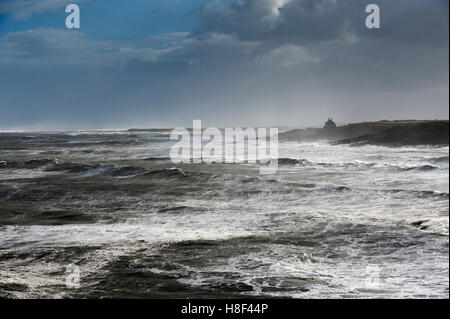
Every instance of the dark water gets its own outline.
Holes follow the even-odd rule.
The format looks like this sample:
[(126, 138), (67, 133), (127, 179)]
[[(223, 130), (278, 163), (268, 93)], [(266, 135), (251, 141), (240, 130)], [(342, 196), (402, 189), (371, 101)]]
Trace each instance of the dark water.
[[(0, 133), (0, 297), (63, 298), (137, 297), (142, 298), (233, 297), (360, 298), (386, 298), (397, 297), (420, 298), (449, 298), (448, 210), (448, 148), (417, 147), (400, 148), (332, 146), (325, 143), (280, 143), (280, 169), (275, 175), (260, 175), (258, 165), (192, 164), (173, 164), (169, 157), (171, 143), (168, 131), (157, 130), (145, 132), (50, 132)], [(76, 265), (80, 272), (80, 287), (76, 289), (66, 287), (67, 265)]]

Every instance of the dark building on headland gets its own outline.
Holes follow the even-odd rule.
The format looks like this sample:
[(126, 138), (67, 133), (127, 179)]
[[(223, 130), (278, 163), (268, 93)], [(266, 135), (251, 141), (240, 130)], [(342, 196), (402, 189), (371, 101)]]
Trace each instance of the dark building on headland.
[(327, 122), (325, 123), (324, 128), (324, 129), (328, 130), (333, 129), (337, 127), (335, 122), (331, 119), (333, 118), (329, 118)]

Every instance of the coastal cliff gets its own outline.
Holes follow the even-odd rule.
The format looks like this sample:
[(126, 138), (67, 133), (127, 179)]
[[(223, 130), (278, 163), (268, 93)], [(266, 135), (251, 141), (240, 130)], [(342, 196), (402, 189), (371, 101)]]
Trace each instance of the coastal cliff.
[(384, 121), (355, 123), (337, 127), (332, 129), (316, 129), (314, 128), (293, 130), (279, 134), (279, 140), (298, 141), (328, 140), (336, 144), (349, 144), (364, 145), (366, 144), (392, 146), (423, 145), (449, 146), (449, 120), (426, 120), (422, 121), (416, 120), (405, 120), (403, 121)]

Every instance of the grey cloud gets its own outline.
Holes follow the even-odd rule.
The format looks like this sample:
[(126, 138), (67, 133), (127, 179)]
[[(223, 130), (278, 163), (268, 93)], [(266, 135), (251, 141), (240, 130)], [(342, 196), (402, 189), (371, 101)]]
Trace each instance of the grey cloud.
[[(42, 28), (7, 34), (0, 42), (0, 65), (14, 65), (20, 67), (31, 66), (43, 68), (58, 66), (118, 66), (125, 67), (135, 65), (151, 63), (180, 63), (194, 65), (216, 64), (221, 62), (246, 60), (248, 61), (259, 44), (258, 42), (242, 41), (230, 35), (212, 33), (198, 37), (192, 37), (188, 33), (164, 34), (134, 43), (107, 41), (92, 41), (86, 38), (84, 34), (80, 32), (61, 29)], [(152, 40), (165, 40), (164, 45), (152, 46)]]
[(187, 38), (179, 44), (178, 48), (166, 54), (163, 58), (171, 60), (187, 61), (187, 62), (196, 64), (213, 63), (215, 64), (233, 61), (237, 62), (243, 59), (248, 60), (259, 44), (258, 42), (245, 41), (241, 41), (230, 35), (213, 33), (209, 33), (200, 37), (191, 37)]
[(11, 33), (7, 34), (2, 44), (2, 52), (20, 58), (20, 57), (28, 59), (38, 57), (54, 57), (79, 54), (89, 48), (90, 44), (84, 37), (83, 33), (75, 32), (71, 32), (63, 30), (51, 29), (35, 29), (26, 31)]
[(204, 7), (202, 11), (202, 22), (196, 30), (197, 34), (214, 31), (235, 35), (242, 39), (250, 40), (298, 43), (305, 43), (311, 41), (336, 39), (344, 35), (348, 27), (348, 15), (354, 13), (361, 5), (353, 7), (346, 2), (340, 2), (336, 0), (243, 0), (235, 1), (230, 5), (224, 5), (217, 2)]
[(202, 9), (202, 20), (194, 35), (200, 37), (209, 32), (217, 32), (232, 35), (243, 41), (260, 43), (253, 53), (255, 60), (262, 62), (265, 68), (273, 66), (287, 65), (301, 73), (302, 77), (321, 80), (324, 85), (327, 83), (334, 88), (345, 87), (380, 89), (400, 89), (413, 90), (437, 85), (441, 83), (448, 83), (448, 20), (448, 2), (444, 0), (423, 1), (419, 0), (403, 1), (380, 0), (382, 28), (377, 30), (365, 28), (365, 2), (357, 0), (238, 0), (229, 5), (214, 2)]
[(409, 41), (440, 45), (448, 44), (448, 0), (414, 0), (404, 1), (380, 0), (376, 2), (381, 7), (382, 28), (376, 32), (366, 29), (364, 23), (366, 16), (365, 7), (368, 3), (358, 0), (234, 0), (231, 5), (226, 5), (216, 1), (204, 7), (201, 13), (202, 21), (196, 31), (197, 34), (216, 32), (237, 35), (240, 39), (251, 40), (282, 42), (306, 44), (328, 41), (344, 40), (351, 36), (362, 38), (390, 38), (397, 41)]
[(131, 43), (127, 43), (108, 41), (89, 41), (82, 32), (47, 28), (42, 28), (7, 34), (4, 39), (0, 42), (0, 65), (14, 65), (20, 67), (30, 66), (43, 68), (47, 67), (62, 66), (124, 66), (135, 61), (156, 62), (159, 56), (166, 54), (176, 48), (176, 45), (163, 48), (140, 47)]
[(307, 51), (304, 47), (296, 46), (291, 44), (287, 45), (281, 46), (270, 51), (256, 56), (256, 61), (264, 66), (272, 66), (285, 67), (287, 68), (299, 66), (310, 63), (319, 63), (320, 59), (317, 57), (312, 57)]

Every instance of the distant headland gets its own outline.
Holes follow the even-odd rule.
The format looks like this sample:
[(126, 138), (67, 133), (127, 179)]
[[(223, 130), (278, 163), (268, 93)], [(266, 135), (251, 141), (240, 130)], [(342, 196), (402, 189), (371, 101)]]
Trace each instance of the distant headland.
[(368, 144), (390, 146), (424, 145), (449, 146), (449, 120), (411, 120), (389, 121), (367, 122), (356, 123), (340, 126), (336, 126), (332, 119), (328, 119), (323, 128), (295, 129), (279, 134), (279, 140), (298, 141), (328, 140), (336, 144), (343, 144), (364, 145)]

